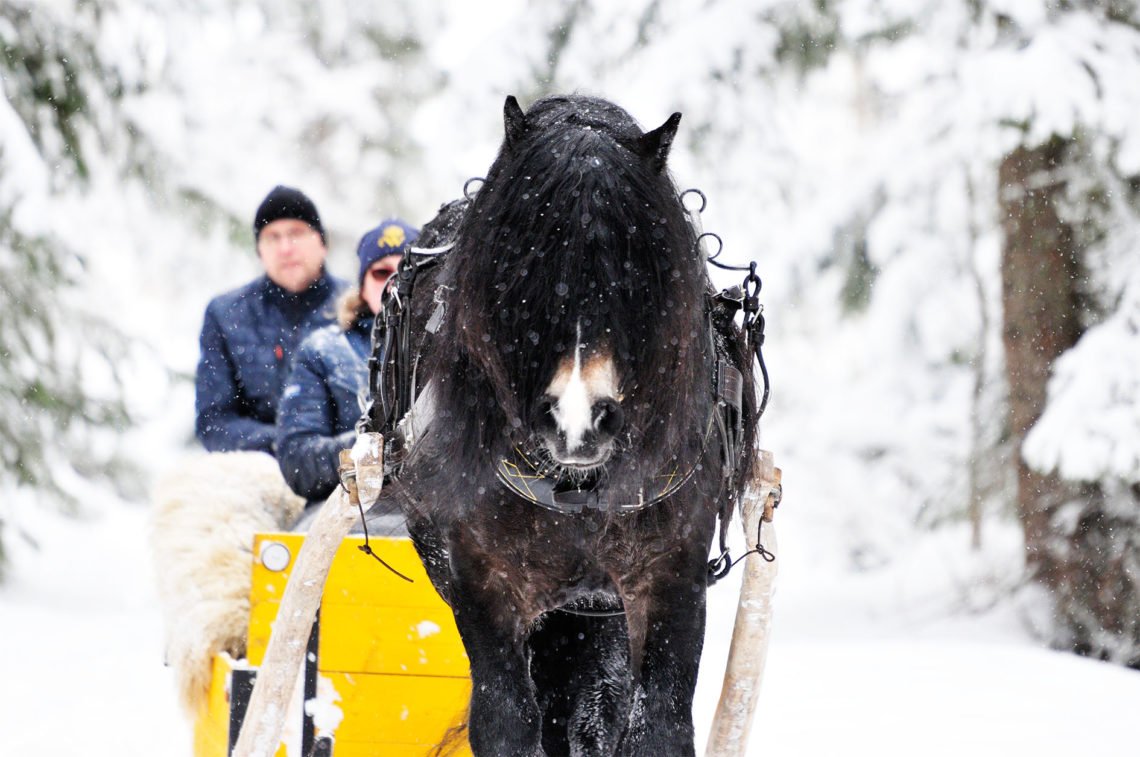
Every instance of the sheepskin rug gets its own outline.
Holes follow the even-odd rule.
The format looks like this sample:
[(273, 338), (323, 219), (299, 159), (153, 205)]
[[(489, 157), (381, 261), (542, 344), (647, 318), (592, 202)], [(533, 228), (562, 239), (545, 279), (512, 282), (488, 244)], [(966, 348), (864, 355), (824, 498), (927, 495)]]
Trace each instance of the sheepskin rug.
[(287, 530), (302, 512), (305, 502), (288, 488), (273, 457), (261, 452), (201, 453), (185, 459), (158, 480), (153, 491), (152, 547), (166, 632), (166, 662), (174, 669), (181, 702), (195, 717), (206, 704), (214, 654), (225, 651), (238, 660), (245, 656), (251, 578), (253, 537), (256, 532)]

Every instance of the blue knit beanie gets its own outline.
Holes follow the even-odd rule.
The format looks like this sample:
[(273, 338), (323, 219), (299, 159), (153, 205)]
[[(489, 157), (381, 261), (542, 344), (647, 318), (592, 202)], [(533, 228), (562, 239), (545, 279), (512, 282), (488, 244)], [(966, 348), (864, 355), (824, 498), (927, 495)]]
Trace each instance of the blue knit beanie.
[(358, 284), (363, 285), (364, 278), (369, 268), (378, 260), (389, 255), (403, 255), (418, 237), (420, 231), (398, 218), (390, 218), (383, 221), (375, 228), (364, 234), (358, 245), (357, 254), (360, 262)]

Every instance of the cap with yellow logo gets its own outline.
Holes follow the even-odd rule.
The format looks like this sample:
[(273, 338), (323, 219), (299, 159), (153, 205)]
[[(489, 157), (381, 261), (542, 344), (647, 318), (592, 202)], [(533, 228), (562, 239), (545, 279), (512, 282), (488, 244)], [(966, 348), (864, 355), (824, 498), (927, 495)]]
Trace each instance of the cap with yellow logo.
[(360, 263), (358, 283), (362, 285), (364, 277), (370, 267), (378, 260), (389, 255), (403, 255), (418, 237), (419, 231), (399, 218), (391, 218), (383, 221), (375, 228), (365, 233), (358, 244), (357, 253)]

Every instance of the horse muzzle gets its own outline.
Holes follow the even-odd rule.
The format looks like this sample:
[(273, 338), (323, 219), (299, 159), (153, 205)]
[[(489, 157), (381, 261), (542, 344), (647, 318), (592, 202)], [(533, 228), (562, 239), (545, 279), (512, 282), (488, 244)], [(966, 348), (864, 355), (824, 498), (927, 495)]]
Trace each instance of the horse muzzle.
[(536, 435), (547, 457), (556, 465), (574, 474), (587, 474), (603, 466), (616, 450), (616, 438), (624, 425), (624, 414), (618, 401), (608, 397), (593, 401), (586, 423), (579, 419), (568, 418), (566, 412), (560, 412), (558, 401), (547, 395), (539, 405), (535, 427)]

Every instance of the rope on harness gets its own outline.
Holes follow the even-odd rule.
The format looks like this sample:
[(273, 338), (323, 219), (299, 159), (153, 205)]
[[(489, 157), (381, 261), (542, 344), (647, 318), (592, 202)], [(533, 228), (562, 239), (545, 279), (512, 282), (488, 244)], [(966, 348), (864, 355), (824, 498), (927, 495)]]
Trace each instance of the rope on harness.
[(356, 473), (347, 450), (342, 450), (341, 455), (341, 463), (339, 467), (338, 486), (343, 489), (348, 496), (350, 502), (355, 503), (359, 511), (365, 541), (364, 545), (357, 546), (359, 550), (377, 560), (381, 565), (400, 578), (410, 583), (414, 583), (413, 579), (402, 573), (389, 564), (371, 549), (364, 511), (356, 489)]
[(386, 568), (397, 576), (410, 583), (414, 583), (413, 579), (405, 575), (383, 560), (370, 546), (366, 520), (363, 508), (358, 497), (356, 502), (360, 515), (361, 522), (365, 543), (357, 548), (364, 553), (371, 556), (379, 562)]
[[(762, 525), (767, 519), (761, 518), (757, 525), (757, 531), (756, 548), (747, 551), (734, 560), (731, 557), (729, 549), (722, 542), (722, 550), (718, 557), (708, 563), (708, 585), (711, 586), (728, 575), (732, 568), (750, 555), (756, 554), (766, 562), (774, 562), (776, 558), (774, 554), (765, 549), (761, 542)], [(775, 500), (773, 507), (778, 506), (780, 495), (780, 489), (774, 490)]]

